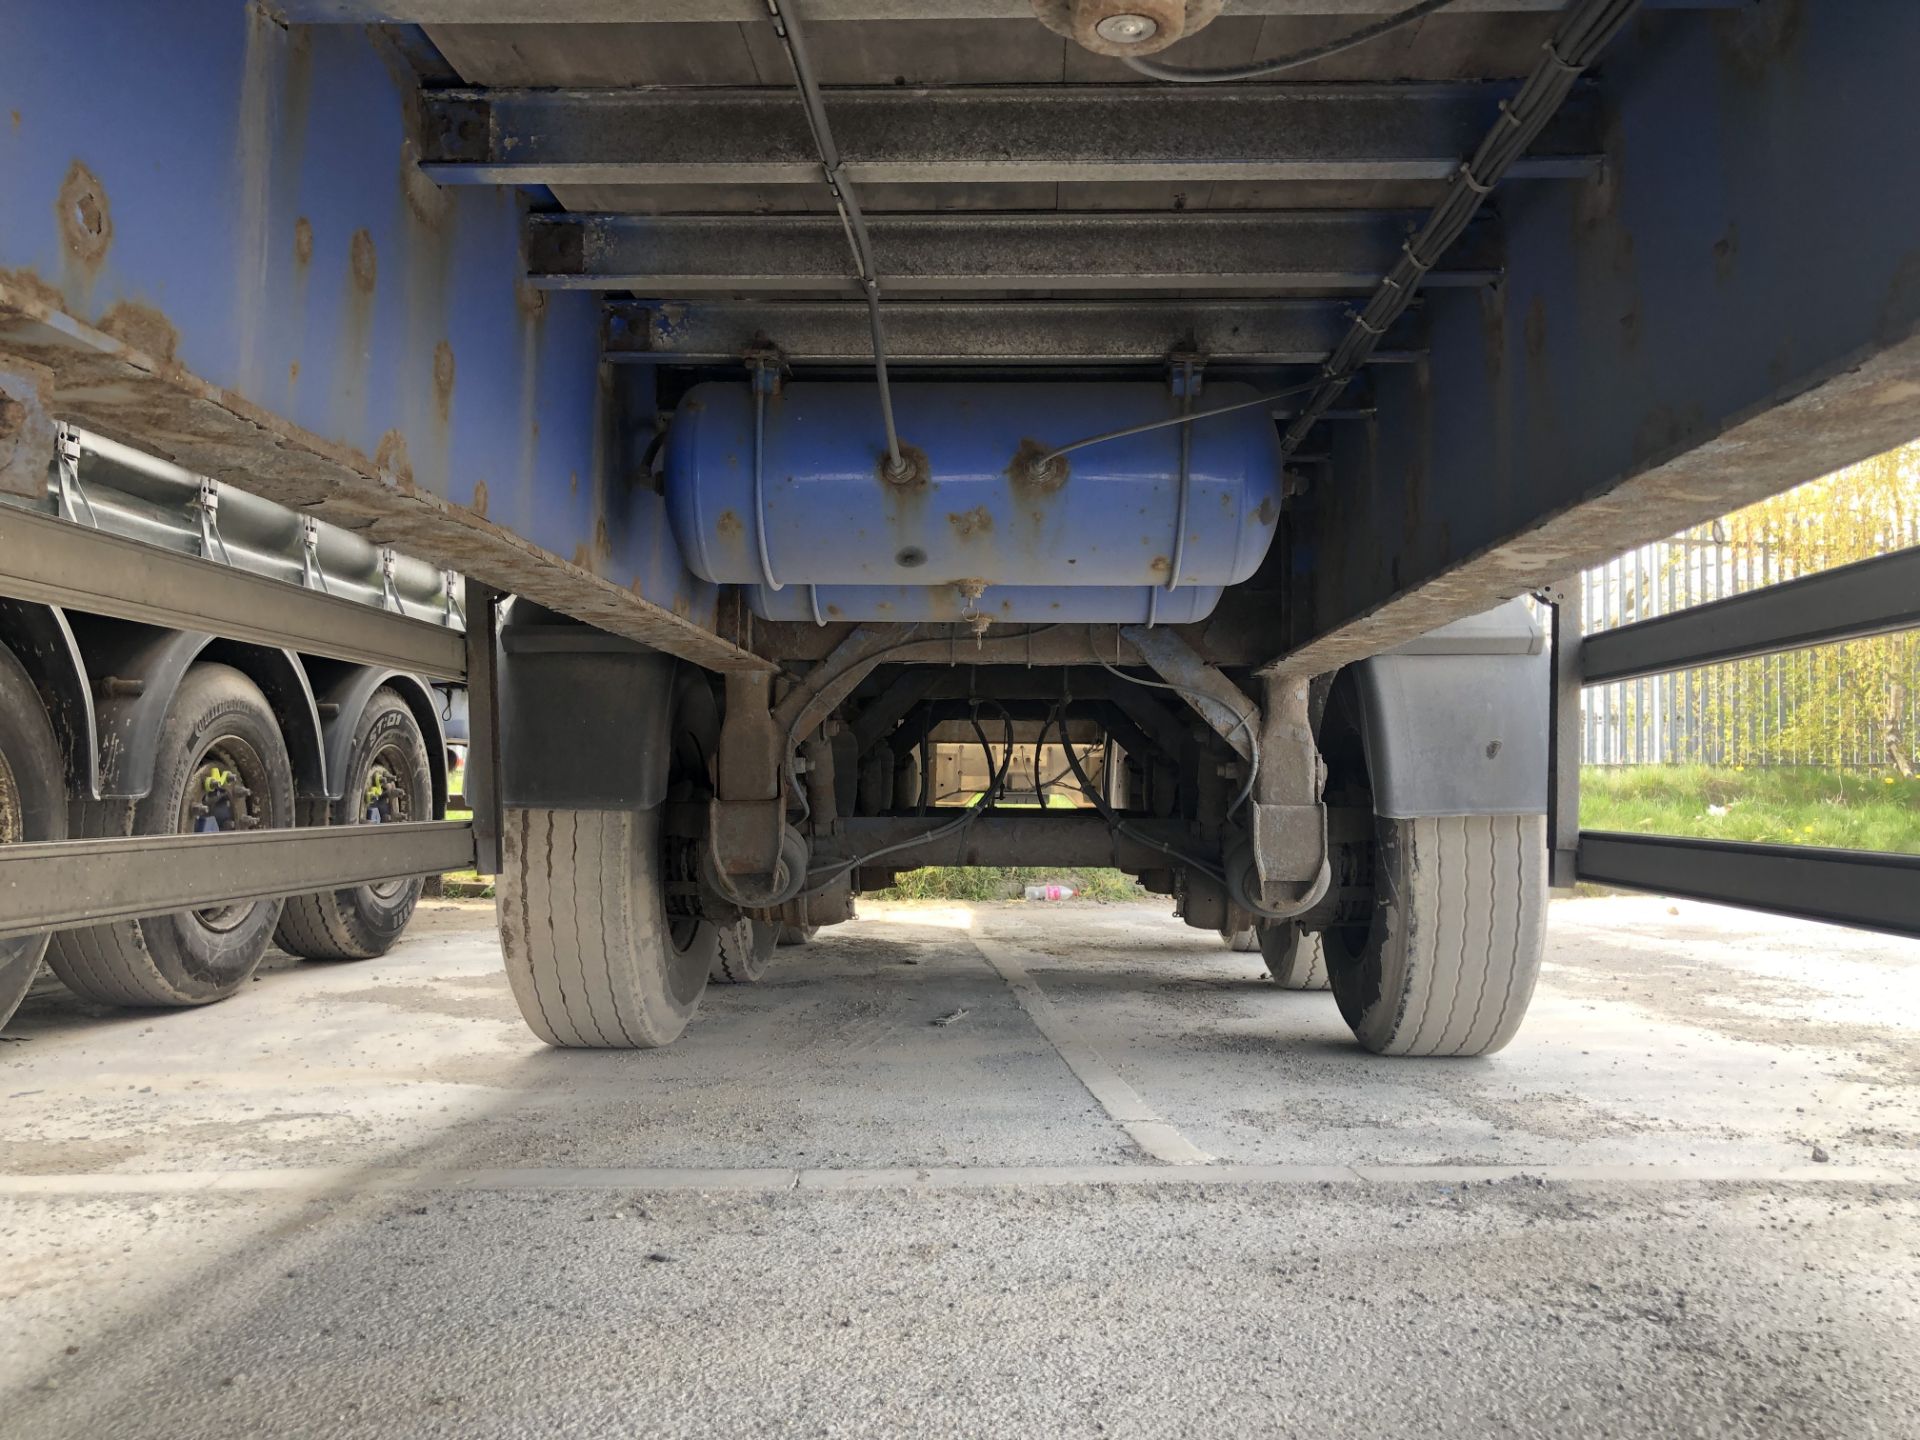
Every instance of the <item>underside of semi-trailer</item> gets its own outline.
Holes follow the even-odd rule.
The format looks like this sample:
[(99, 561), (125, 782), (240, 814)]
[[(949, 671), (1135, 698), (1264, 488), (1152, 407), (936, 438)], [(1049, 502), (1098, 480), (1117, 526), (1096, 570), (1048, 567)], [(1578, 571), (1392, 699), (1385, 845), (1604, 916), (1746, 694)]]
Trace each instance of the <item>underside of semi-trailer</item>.
[[(1482, 1055), (1513, 1037), (1539, 970), (1548, 887), (1590, 877), (1920, 933), (1910, 861), (1580, 834), (1569, 746), (1582, 682), (1887, 629), (1913, 609), (1878, 572), (1652, 633), (1628, 626), (1584, 658), (1564, 579), (1599, 561), (1920, 434), (1920, 7), (1865, 0), (194, 0), (165, 5), (15, 0), (0, 45), (0, 484), (0, 679), (17, 679), (0, 764), (0, 811), (0, 946), (86, 955), (165, 914), (234, 918), (317, 885), (374, 887), (470, 861), (496, 874), (507, 973), (529, 1026), (557, 1046), (656, 1046), (681, 1034), (709, 981), (755, 977), (775, 944), (851, 918), (856, 897), (919, 865), (1117, 866), (1296, 988), (1329, 988), (1362, 1045), (1385, 1054)], [(87, 817), (150, 806), (152, 757), (103, 792), (104, 713), (140, 682), (94, 660), (80, 701), (46, 657), (90, 625), (146, 626), (399, 676), (389, 695), (466, 687), (472, 825), (446, 823), (443, 762), (406, 815), (359, 803), (283, 821), (106, 830)], [(274, 505), (427, 587), (347, 609), (297, 569), (238, 582), (215, 549), (109, 532), (60, 498), (61, 456), (83, 434), (202, 488)], [(135, 1002), (181, 963), (128, 939), (102, 957)]]

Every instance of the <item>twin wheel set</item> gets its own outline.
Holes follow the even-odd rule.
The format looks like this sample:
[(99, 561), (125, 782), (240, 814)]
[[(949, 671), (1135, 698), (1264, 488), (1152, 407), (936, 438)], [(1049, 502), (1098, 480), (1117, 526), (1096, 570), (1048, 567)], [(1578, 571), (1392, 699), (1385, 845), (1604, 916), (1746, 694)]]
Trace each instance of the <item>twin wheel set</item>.
[[(1536, 814), (1469, 814), (1400, 819), (1380, 816), (1336, 850), (1341, 901), (1295, 921), (1261, 921), (1256, 929), (1221, 936), (1237, 950), (1260, 949), (1279, 987), (1329, 990), (1362, 1047), (1386, 1055), (1477, 1056), (1501, 1049), (1516, 1033), (1531, 998), (1544, 944), (1546, 901), (1545, 816)], [(674, 1042), (690, 1022), (709, 979), (755, 979), (780, 934), (773, 923), (744, 916), (717, 921), (701, 914), (687, 858), (691, 842), (673, 832), (669, 817), (710, 796), (710, 775), (677, 763), (665, 800), (651, 808), (612, 810), (507, 806), (502, 816), (498, 917), (507, 974), (523, 1017), (541, 1039), (560, 1047), (649, 1048)], [(1321, 739), (1329, 768), (1328, 799), (1351, 810), (1372, 811), (1374, 801), (1356, 728), (1336, 708)]]
[[(263, 691), (246, 673), (225, 663), (193, 663), (179, 684), (158, 732), (152, 789), (141, 799), (71, 799), (60, 745), (39, 692), (13, 651), (0, 644), (0, 843), (410, 821), (435, 818), (435, 791), (426, 738), (408, 704), (393, 688), (381, 687), (366, 705), (352, 736), (345, 788), (339, 801), (299, 800), (285, 736)], [(0, 1025), (5, 1023), (26, 993), (44, 957), (68, 989), (98, 1003), (142, 1007), (186, 1007), (226, 999), (249, 980), (272, 943), (309, 960), (360, 960), (385, 954), (413, 915), (424, 881), (414, 877), (282, 899), (245, 902), (0, 940)]]

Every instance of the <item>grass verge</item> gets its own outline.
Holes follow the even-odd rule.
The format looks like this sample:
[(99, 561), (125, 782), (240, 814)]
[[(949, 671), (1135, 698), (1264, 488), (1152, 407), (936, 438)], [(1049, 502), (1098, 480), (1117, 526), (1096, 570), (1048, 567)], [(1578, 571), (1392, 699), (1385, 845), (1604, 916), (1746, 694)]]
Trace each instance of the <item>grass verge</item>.
[(1688, 765), (1582, 768), (1580, 822), (1587, 829), (1920, 854), (1920, 781), (1885, 772), (1847, 772), (1797, 767), (1742, 768)]
[[(493, 877), (483, 876), (473, 869), (445, 873), (441, 878), (442, 884), (441, 895), (451, 898), (493, 898), (495, 894)], [(449, 798), (456, 803), (446, 811), (446, 819), (457, 821), (471, 821), (471, 811), (456, 806), (465, 797), (456, 795)]]
[(927, 867), (901, 873), (892, 887), (869, 894), (880, 900), (941, 900), (985, 902), (1020, 898), (1026, 884), (1058, 884), (1073, 888), (1076, 897), (1104, 902), (1144, 898), (1149, 894), (1131, 877), (1115, 869), (1095, 868), (1078, 870), (1032, 867)]

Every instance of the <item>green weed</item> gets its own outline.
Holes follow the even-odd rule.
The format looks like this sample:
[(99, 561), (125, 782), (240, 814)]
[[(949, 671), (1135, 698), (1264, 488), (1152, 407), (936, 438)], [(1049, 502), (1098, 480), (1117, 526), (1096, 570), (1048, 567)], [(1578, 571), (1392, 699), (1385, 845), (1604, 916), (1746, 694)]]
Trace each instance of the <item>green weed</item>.
[(1582, 769), (1580, 823), (1588, 829), (1920, 854), (1920, 779), (1903, 778), (1892, 772), (1852, 772), (1800, 767), (1721, 767), (1680, 765), (1672, 766), (1586, 767)]
[(982, 903), (1020, 898), (1025, 885), (1052, 883), (1072, 887), (1076, 897), (1106, 902), (1145, 898), (1148, 893), (1131, 877), (1115, 869), (1101, 868), (1066, 870), (1031, 867), (927, 867), (901, 873), (891, 888), (869, 893), (878, 900), (940, 900)]

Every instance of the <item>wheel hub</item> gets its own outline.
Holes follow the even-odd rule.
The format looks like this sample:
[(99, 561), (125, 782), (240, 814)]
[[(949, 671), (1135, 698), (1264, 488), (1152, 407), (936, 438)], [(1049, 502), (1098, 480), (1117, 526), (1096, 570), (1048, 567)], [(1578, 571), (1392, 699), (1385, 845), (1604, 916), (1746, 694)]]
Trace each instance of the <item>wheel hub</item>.
[[(265, 763), (249, 743), (236, 736), (223, 736), (208, 742), (189, 777), (182, 799), (177, 831), (198, 834), (230, 833), (258, 829), (264, 822), (260, 796), (270, 793)], [(205, 928), (228, 932), (243, 922), (256, 903), (251, 901), (196, 910), (193, 915)]]
[[(416, 818), (412, 778), (405, 754), (396, 746), (387, 746), (378, 751), (370, 764), (360, 793), (357, 819), (360, 823), (381, 824), (406, 823)], [(372, 883), (368, 887), (373, 894), (384, 900), (391, 899), (411, 883), (407, 878)]]

